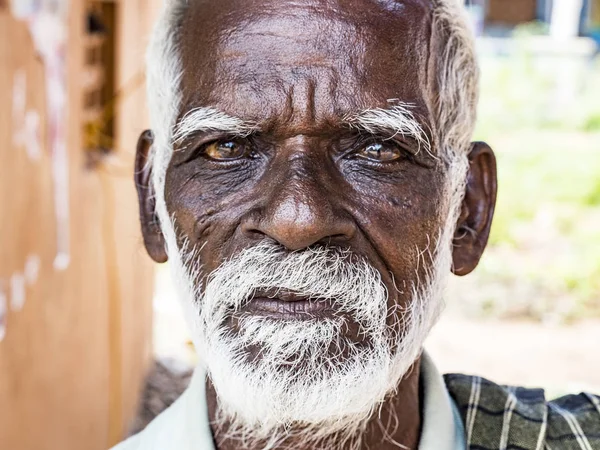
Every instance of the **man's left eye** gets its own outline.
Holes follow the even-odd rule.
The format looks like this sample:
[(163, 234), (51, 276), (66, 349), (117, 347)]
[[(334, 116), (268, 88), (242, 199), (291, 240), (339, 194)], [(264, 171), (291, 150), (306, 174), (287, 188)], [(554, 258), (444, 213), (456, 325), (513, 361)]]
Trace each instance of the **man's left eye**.
[(231, 160), (238, 159), (244, 156), (246, 152), (246, 147), (243, 145), (233, 141), (217, 141), (206, 146), (204, 153), (210, 158), (216, 160)]
[(401, 150), (395, 146), (391, 145), (387, 145), (379, 143), (372, 143), (362, 148), (357, 154), (357, 156), (374, 161), (381, 162), (390, 162), (402, 158), (403, 154)]

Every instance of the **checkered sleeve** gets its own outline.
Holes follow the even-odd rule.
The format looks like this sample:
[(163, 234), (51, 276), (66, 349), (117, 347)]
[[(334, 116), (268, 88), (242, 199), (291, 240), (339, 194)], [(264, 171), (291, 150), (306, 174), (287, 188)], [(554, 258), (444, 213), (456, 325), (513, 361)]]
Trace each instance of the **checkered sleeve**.
[(589, 394), (579, 394), (566, 396), (548, 403), (549, 423), (545, 439), (548, 446), (553, 449), (600, 450), (600, 402), (599, 397)]
[(543, 390), (501, 386), (479, 377), (452, 374), (445, 377), (447, 386), (461, 413), (465, 427), (467, 447), (472, 450), (600, 450), (600, 398), (589, 394), (571, 395), (547, 403)]

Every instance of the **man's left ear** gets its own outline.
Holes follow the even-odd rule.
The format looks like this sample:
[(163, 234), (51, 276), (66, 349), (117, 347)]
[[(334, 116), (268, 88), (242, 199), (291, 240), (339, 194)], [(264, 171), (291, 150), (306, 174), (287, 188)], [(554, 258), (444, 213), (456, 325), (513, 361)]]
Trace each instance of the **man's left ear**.
[(153, 260), (158, 263), (165, 263), (168, 259), (165, 244), (165, 240), (159, 225), (155, 210), (155, 193), (151, 182), (152, 178), (152, 170), (151, 166), (148, 162), (150, 152), (154, 139), (151, 130), (146, 130), (141, 135), (138, 141), (135, 163), (135, 172), (134, 177), (138, 195), (141, 227), (145, 246), (148, 253)]
[(461, 211), (453, 241), (453, 265), (452, 270), (454, 274), (461, 276), (471, 273), (477, 266), (487, 244), (489, 236), (494, 213), (497, 194), (497, 175), (496, 158), (491, 148), (483, 142), (476, 142), (471, 144), (469, 156), (469, 170), (467, 180), (466, 193), (462, 204)]

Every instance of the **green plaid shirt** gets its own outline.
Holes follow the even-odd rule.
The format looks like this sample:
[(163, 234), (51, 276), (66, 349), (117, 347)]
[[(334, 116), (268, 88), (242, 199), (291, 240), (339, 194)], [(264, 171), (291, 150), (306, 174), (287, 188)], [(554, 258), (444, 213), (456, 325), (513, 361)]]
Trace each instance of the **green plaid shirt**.
[(446, 385), (451, 396), (458, 406), (465, 426), (467, 445), (468, 450), (600, 450), (600, 397), (588, 394), (571, 395), (551, 401), (547, 401), (543, 390), (501, 386), (479, 377), (452, 374), (445, 376)]

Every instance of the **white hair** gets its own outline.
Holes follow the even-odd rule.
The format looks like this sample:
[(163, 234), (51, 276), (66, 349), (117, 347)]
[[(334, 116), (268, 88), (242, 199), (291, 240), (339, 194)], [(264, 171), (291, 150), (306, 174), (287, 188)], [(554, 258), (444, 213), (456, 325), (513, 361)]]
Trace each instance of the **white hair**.
[[(383, 349), (381, 340), (387, 333), (381, 330), (380, 309), (356, 318), (381, 345), (371, 345), (370, 352), (350, 362), (346, 377), (337, 378), (351, 390), (334, 402), (324, 390), (340, 394), (323, 373), (315, 379), (315, 390), (304, 397), (277, 388), (277, 380), (270, 379), (271, 391), (262, 390), (250, 373), (259, 369), (240, 360), (239, 345), (257, 343), (267, 346), (274, 358), (263, 363), (271, 366), (293, 351), (303, 351), (300, 343), (291, 338), (298, 332), (298, 325), (290, 322), (284, 325), (257, 319), (244, 320), (240, 340), (234, 342), (215, 325), (224, 312), (214, 308), (218, 292), (240, 289), (239, 302), (245, 302), (250, 280), (254, 284), (263, 274), (276, 275), (264, 269), (267, 260), (271, 268), (295, 267), (295, 272), (269, 280), (274, 285), (309, 292), (319, 290), (319, 298), (336, 277), (325, 278), (327, 285), (319, 284), (296, 286), (293, 281), (312, 276), (325, 260), (331, 262), (332, 254), (298, 253), (305, 256), (283, 256), (267, 246), (249, 249), (217, 270), (210, 279), (204, 293), (198, 292), (200, 271), (193, 249), (178, 248), (174, 221), (169, 217), (164, 196), (166, 170), (173, 153), (173, 142), (198, 128), (215, 129), (225, 126), (234, 126), (243, 134), (251, 124), (234, 123), (217, 111), (204, 108), (190, 113), (178, 124), (181, 105), (180, 81), (182, 69), (178, 48), (178, 36), (187, 2), (175, 0), (166, 5), (152, 37), (147, 57), (147, 89), (154, 142), (151, 158), (157, 215), (166, 241), (170, 264), (186, 317), (192, 330), (195, 344), (202, 357), (211, 363), (209, 369), (227, 417), (240, 418), (248, 433), (254, 424), (261, 437), (268, 431), (287, 426), (285, 419), (295, 415), (307, 423), (318, 423), (313, 440), (325, 438), (324, 434), (338, 431), (345, 422), (348, 440), (361, 427), (368, 416), (398, 384), (422, 350), (423, 342), (443, 308), (442, 293), (451, 266), (452, 240), (465, 190), (469, 145), (475, 122), (478, 80), (473, 38), (463, 11), (457, 0), (435, 0), (432, 20), (436, 43), (434, 84), (438, 97), (429, 107), (433, 117), (432, 130), (437, 153), (447, 168), (447, 215), (444, 226), (426, 249), (415, 249), (421, 262), (427, 257), (436, 263), (424, 264), (430, 271), (425, 278), (410, 287), (414, 298), (405, 310), (396, 315), (404, 322), (394, 328), (402, 331), (401, 335), (391, 336), (392, 345)], [(398, 102), (396, 109), (369, 111), (353, 122), (363, 127), (393, 127), (399, 132), (423, 137), (417, 142), (429, 152), (431, 143), (415, 124), (409, 106)], [(335, 320), (302, 324), (302, 333), (313, 345), (312, 350), (320, 348), (319, 343), (331, 342), (340, 325)], [(381, 282), (367, 265), (359, 273), (371, 295), (381, 299)], [(245, 261), (246, 270), (240, 272), (248, 279), (232, 278), (232, 267), (240, 268), (239, 261)], [(366, 305), (354, 297), (348, 301), (354, 314)], [(358, 266), (339, 263), (347, 276)], [(322, 368), (322, 359), (313, 357), (312, 365)], [(278, 401), (282, 402), (279, 409), (272, 410)], [(248, 388), (249, 383), (255, 389), (253, 395)], [(344, 298), (337, 290), (334, 297)], [(386, 304), (380, 301), (376, 304), (381, 308)], [(370, 377), (371, 384), (361, 384)], [(253, 409), (263, 416), (253, 416)], [(323, 399), (313, 393), (321, 392)]]
[(422, 148), (433, 157), (430, 139), (415, 116), (412, 110), (412, 105), (400, 101), (396, 99), (391, 99), (387, 102), (393, 104), (388, 108), (375, 108), (366, 110), (359, 113), (347, 115), (343, 121), (353, 128), (374, 135), (379, 135), (391, 131), (393, 135), (398, 134), (411, 137), (417, 142), (419, 152)]
[(258, 128), (255, 124), (245, 122), (238, 118), (230, 116), (213, 108), (198, 107), (188, 112), (176, 125), (173, 135), (173, 143), (183, 142), (191, 135), (199, 131), (208, 132), (226, 132), (231, 135), (242, 137), (246, 137)]
[(446, 226), (446, 235), (442, 237), (442, 245), (453, 245), (452, 239), (461, 209), (466, 187), (469, 164), (468, 155), (476, 121), (479, 90), (479, 70), (477, 62), (474, 36), (461, 0), (437, 0), (433, 15), (432, 28), (436, 38), (439, 55), (436, 66), (436, 90), (438, 97), (434, 105), (434, 125), (437, 131), (437, 141), (447, 167), (447, 188), (450, 200)]

